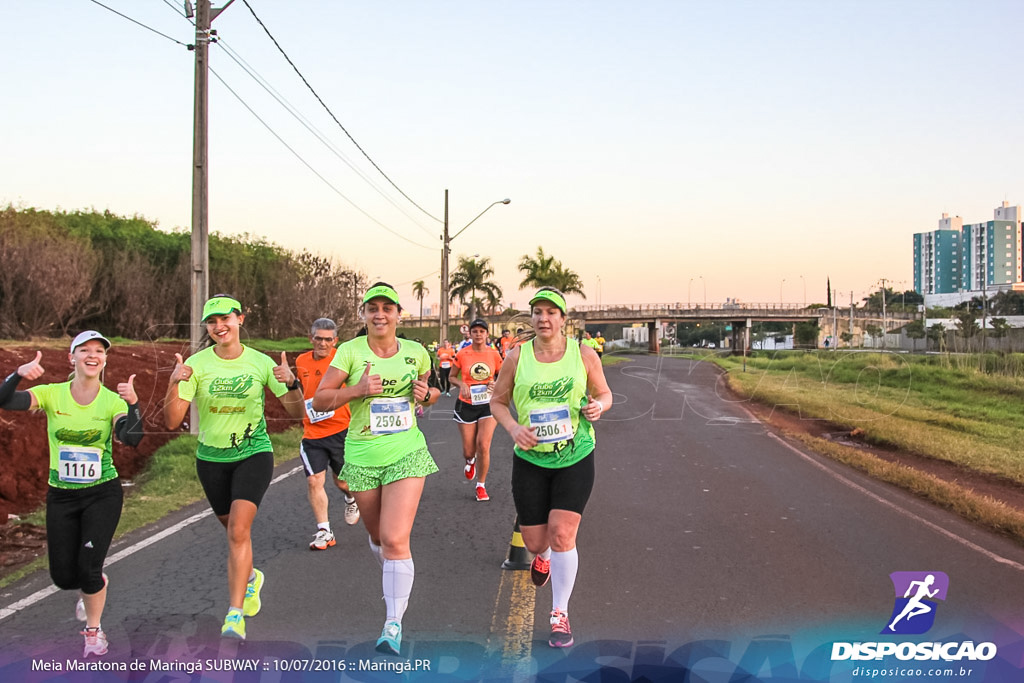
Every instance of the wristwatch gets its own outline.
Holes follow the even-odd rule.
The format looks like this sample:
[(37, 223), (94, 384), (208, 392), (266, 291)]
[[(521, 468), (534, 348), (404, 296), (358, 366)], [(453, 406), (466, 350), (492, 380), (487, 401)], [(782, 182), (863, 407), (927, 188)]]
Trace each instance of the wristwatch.
[(291, 384), (287, 385), (287, 389), (290, 391), (298, 390), (302, 388), (301, 382), (297, 376)]

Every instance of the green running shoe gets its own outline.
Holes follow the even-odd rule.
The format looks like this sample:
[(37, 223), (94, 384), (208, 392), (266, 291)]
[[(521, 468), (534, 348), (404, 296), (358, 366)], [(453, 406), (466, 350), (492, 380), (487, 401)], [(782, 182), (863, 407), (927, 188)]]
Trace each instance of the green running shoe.
[(255, 578), (247, 584), (243, 605), (243, 613), (245, 617), (251, 617), (257, 615), (261, 608), (261, 602), (260, 593), (264, 583), (264, 573), (259, 570), (254, 568)]
[(377, 642), (376, 649), (379, 653), (399, 655), (400, 651), (402, 635), (402, 627), (400, 623), (396, 621), (387, 621)]
[(221, 631), (221, 637), (236, 638), (244, 641), (246, 637), (245, 626), (243, 615), (235, 611), (231, 611), (226, 615)]

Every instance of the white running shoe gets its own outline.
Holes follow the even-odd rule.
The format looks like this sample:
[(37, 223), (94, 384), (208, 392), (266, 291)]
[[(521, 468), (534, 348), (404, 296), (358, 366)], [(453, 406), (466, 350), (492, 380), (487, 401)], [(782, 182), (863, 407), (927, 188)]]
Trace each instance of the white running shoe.
[(329, 547), (334, 546), (336, 542), (334, 534), (330, 531), (323, 529), (318, 529), (313, 541), (310, 544), (310, 550), (325, 550)]
[(84, 644), (83, 659), (91, 655), (100, 656), (105, 655), (108, 651), (108, 642), (106, 636), (99, 626), (94, 628), (87, 628), (80, 632), (84, 637)]
[(352, 502), (345, 502), (344, 521), (349, 525), (354, 525), (360, 520), (360, 512), (356, 502), (353, 498)]

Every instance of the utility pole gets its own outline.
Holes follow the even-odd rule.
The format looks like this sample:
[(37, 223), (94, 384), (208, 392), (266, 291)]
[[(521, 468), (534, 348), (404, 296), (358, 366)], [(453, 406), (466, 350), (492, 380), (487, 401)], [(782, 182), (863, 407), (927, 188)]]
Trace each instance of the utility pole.
[[(235, 0), (230, 0), (220, 9), (213, 9), (210, 0), (198, 0), (196, 8), (195, 58), (194, 123), (191, 247), (191, 292), (190, 333), (191, 353), (197, 353), (202, 342), (202, 308), (209, 295), (208, 214), (208, 72), (209, 43), (216, 40), (210, 29), (211, 22)], [(195, 434), (198, 428), (197, 409), (194, 401), (190, 413), (190, 431)]]
[(449, 232), (449, 212), (448, 189), (445, 189), (443, 233), (442, 240), (441, 283), (441, 307), (439, 313), (439, 320), (440, 326), (438, 344), (441, 345), (448, 336), (448, 291), (449, 279), (448, 275), (450, 243)]
[(881, 291), (882, 309), (882, 348), (886, 349), (886, 335), (887, 331), (886, 326), (886, 293), (885, 284), (886, 280), (883, 278), (881, 281), (882, 287)]

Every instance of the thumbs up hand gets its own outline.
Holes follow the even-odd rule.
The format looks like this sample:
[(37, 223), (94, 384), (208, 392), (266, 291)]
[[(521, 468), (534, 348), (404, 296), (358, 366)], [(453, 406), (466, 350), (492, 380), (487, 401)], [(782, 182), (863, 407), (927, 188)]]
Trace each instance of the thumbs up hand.
[(184, 381), (188, 381), (191, 377), (193, 373), (193, 369), (189, 366), (185, 365), (181, 353), (175, 353), (175, 365), (170, 377), (170, 381), (172, 384)]
[(44, 374), (44, 369), (40, 364), (42, 356), (41, 351), (37, 351), (35, 358), (28, 363), (21, 365), (18, 369), (18, 374), (23, 378), (30, 380), (36, 380)]
[(274, 377), (280, 382), (288, 386), (292, 385), (295, 381), (295, 376), (288, 364), (287, 356), (286, 352), (281, 351), (281, 361), (279, 365), (275, 366), (273, 373)]
[(130, 405), (138, 404), (138, 397), (134, 387), (134, 383), (136, 374), (131, 374), (127, 381), (117, 385), (117, 394)]
[(360, 395), (365, 397), (383, 394), (383, 383), (380, 374), (371, 374), (371, 362), (367, 360), (364, 372), (357, 385), (360, 389)]

